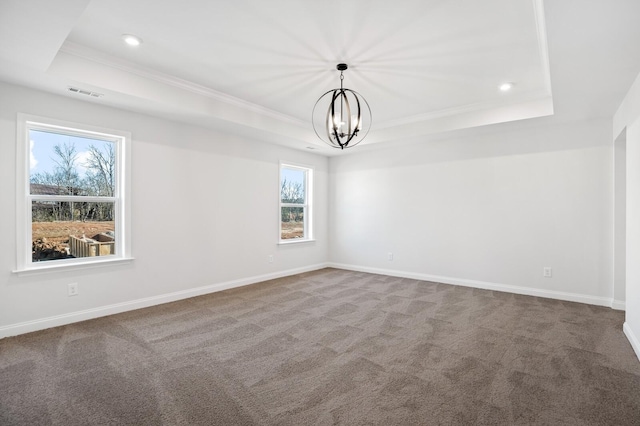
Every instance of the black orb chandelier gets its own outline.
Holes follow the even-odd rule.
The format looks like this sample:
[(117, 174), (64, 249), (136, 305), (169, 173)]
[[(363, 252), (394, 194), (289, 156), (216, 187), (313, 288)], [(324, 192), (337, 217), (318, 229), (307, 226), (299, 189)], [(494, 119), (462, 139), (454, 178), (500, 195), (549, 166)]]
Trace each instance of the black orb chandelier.
[(340, 72), (340, 88), (329, 90), (320, 97), (313, 108), (312, 121), (314, 129), (318, 137), (330, 146), (342, 149), (356, 145), (365, 138), (371, 126), (371, 110), (366, 100), (358, 93), (352, 90), (343, 88), (344, 72), (348, 68), (347, 64), (341, 63), (336, 67)]

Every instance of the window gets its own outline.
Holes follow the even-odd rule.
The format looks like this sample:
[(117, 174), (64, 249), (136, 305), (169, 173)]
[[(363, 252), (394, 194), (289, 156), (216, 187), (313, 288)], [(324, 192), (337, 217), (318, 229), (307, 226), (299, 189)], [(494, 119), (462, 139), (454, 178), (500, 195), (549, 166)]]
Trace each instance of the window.
[(119, 260), (129, 258), (128, 205), (128, 192), (126, 183), (130, 134), (123, 132), (108, 130), (20, 114), (18, 120), (19, 127), (18, 148), (18, 200), (17, 204), (18, 260), (18, 271)]
[(301, 241), (308, 241), (312, 239), (312, 217), (311, 206), (312, 170), (311, 168), (287, 164), (281, 164), (280, 169), (280, 242), (283, 243)]

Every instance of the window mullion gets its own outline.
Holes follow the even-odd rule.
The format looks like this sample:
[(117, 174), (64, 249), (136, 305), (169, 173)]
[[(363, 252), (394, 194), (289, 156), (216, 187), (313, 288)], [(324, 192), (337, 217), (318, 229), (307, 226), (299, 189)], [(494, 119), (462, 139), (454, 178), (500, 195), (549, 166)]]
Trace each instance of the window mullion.
[(78, 196), (56, 195), (36, 195), (32, 194), (27, 196), (29, 201), (57, 202), (89, 202), (94, 203), (99, 202), (101, 203), (116, 202), (117, 198), (115, 197), (86, 196)]

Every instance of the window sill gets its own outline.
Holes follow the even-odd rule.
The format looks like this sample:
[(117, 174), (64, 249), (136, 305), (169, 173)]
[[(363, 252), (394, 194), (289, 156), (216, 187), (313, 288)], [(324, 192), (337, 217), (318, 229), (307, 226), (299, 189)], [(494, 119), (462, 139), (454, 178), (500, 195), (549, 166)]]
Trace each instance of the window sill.
[(279, 241), (278, 245), (287, 245), (303, 243), (315, 242), (317, 240), (313, 239), (291, 239), (289, 240), (283, 240)]
[(19, 276), (56, 272), (61, 272), (85, 269), (90, 269), (121, 264), (125, 264), (133, 262), (134, 258), (130, 257), (125, 258), (93, 260), (88, 262), (61, 263), (53, 264), (48, 264), (41, 266), (32, 266), (16, 269), (11, 272)]

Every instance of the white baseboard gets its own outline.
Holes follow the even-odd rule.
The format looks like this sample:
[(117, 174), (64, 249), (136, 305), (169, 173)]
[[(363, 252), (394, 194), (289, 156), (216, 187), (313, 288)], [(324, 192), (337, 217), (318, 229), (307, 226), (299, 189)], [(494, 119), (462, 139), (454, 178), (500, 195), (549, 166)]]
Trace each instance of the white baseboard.
[(614, 300), (607, 298), (571, 293), (546, 290), (502, 284), (473, 280), (401, 271), (335, 263), (329, 263), (328, 266), (335, 268), (384, 275), (435, 282), (504, 292), (569, 301), (601, 306), (612, 307)]
[[(59, 315), (0, 327), (0, 339), (11, 336), (22, 334), (100, 317), (148, 307), (185, 299), (269, 280), (322, 269), (327, 267), (406, 278), (498, 291), (577, 302), (595, 305), (611, 307), (615, 309), (624, 309), (625, 303), (606, 298), (570, 293), (501, 284), (472, 280), (393, 270), (335, 263), (323, 263), (314, 265), (214, 284), (166, 294)], [(625, 332), (640, 359), (640, 345), (626, 324)]]
[(18, 323), (0, 327), (0, 339), (8, 337), (91, 319), (171, 302), (252, 284), (325, 268), (329, 265), (323, 263), (299, 268), (282, 271), (199, 287), (181, 291), (109, 305), (25, 322)]
[(617, 300), (614, 299), (611, 304), (611, 308), (615, 310), (622, 310), (622, 311), (626, 310), (626, 302)]
[(627, 322), (625, 322), (623, 326), (623, 330), (632, 347), (635, 352), (635, 353), (639, 360), (640, 360), (640, 341), (636, 335), (633, 332)]

